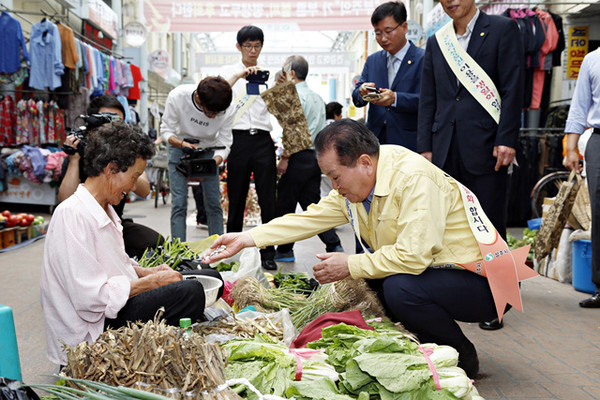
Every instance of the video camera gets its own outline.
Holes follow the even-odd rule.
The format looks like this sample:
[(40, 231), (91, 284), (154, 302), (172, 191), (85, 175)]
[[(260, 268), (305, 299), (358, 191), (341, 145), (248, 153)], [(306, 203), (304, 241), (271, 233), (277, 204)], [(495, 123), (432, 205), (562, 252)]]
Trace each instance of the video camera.
[(247, 95), (259, 95), (260, 93), (259, 86), (261, 85), (269, 86), (265, 83), (269, 78), (269, 74), (270, 74), (268, 70), (260, 70), (255, 73), (247, 75), (246, 79), (247, 81)]
[[(184, 153), (177, 166), (175, 169), (188, 179), (195, 179), (209, 176), (213, 176), (217, 174), (217, 166), (215, 160), (212, 158), (205, 158), (204, 153), (214, 150), (224, 149), (224, 146), (217, 146), (213, 147), (193, 149), (187, 147), (181, 148)], [(199, 140), (186, 138), (184, 141), (195, 144), (200, 142)]]
[(63, 151), (69, 155), (74, 155), (76, 151), (81, 155), (83, 155), (87, 134), (92, 130), (102, 125), (120, 120), (118, 114), (110, 112), (105, 112), (103, 113), (98, 113), (87, 115), (80, 115), (79, 118), (83, 119), (85, 125), (79, 127), (68, 131), (66, 135), (75, 135), (80, 141), (77, 146), (77, 148), (67, 145), (63, 145)]

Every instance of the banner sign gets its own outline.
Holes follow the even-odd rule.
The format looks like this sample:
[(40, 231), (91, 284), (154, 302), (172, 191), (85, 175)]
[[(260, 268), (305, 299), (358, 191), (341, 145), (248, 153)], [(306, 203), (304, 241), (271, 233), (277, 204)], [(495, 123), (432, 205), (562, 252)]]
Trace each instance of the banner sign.
[(566, 79), (570, 79), (574, 80), (577, 79), (578, 75), (583, 59), (588, 52), (588, 42), (589, 26), (569, 26), (567, 53), (567, 74)]
[(238, 31), (243, 25), (256, 25), (275, 24), (292, 25), (302, 31), (330, 31), (371, 30), (370, 17), (375, 8), (387, 0), (328, 0), (312, 1), (280, 0), (234, 1), (229, 0), (217, 1), (195, 0), (144, 0), (144, 13), (148, 31), (159, 32), (217, 32)]
[[(350, 67), (352, 62), (351, 59), (352, 53), (348, 52), (322, 53), (305, 53), (301, 53), (306, 59), (311, 69), (321, 67)], [(241, 58), (240, 52), (220, 53), (197, 53), (196, 64), (201, 67), (220, 67), (238, 62)], [(274, 69), (281, 68), (285, 60), (289, 57), (291, 53), (262, 53), (258, 61), (258, 65), (265, 68)]]

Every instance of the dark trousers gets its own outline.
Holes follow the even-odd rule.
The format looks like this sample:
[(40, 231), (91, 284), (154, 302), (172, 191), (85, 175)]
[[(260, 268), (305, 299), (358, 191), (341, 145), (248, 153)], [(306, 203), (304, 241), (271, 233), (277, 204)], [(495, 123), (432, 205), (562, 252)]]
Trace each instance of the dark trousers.
[(434, 269), (428, 268), (420, 275), (404, 274), (397, 274), (378, 280), (369, 280), (369, 284), (375, 291), (384, 304), (389, 317), (396, 322), (400, 322), (411, 332), (417, 335), (420, 341), (449, 345), (460, 351), (470, 347), (470, 342), (455, 321), (474, 322), (493, 319), (497, 316), (493, 298), (487, 279), (471, 272), (462, 270)]
[[(115, 319), (105, 319), (105, 329), (109, 326), (114, 329), (127, 325), (127, 322), (134, 322), (138, 321), (145, 322), (153, 319), (160, 306), (165, 308), (163, 317), (168, 325), (179, 326), (180, 318), (191, 318), (193, 322), (203, 319), (205, 303), (204, 289), (199, 280), (191, 279), (172, 283), (161, 287), (144, 292), (129, 299), (125, 305), (119, 312)], [(197, 270), (184, 273), (186, 275), (206, 275), (216, 277), (222, 281), (220, 274), (215, 270)], [(223, 286), (221, 286), (218, 297), (223, 296)]]
[(154, 248), (158, 245), (164, 243), (164, 238), (159, 233), (148, 227), (134, 222), (130, 219), (123, 219), (122, 221), (125, 250), (129, 257), (136, 257), (140, 259), (147, 248)]
[[(297, 153), (290, 156), (288, 166), (286, 172), (280, 177), (277, 188), (277, 216), (281, 216), (286, 214), (295, 212), (298, 202), (304, 211), (312, 204), (318, 203), (320, 199), (320, 189), (321, 173), (314, 150), (305, 150)], [(333, 228), (318, 235), (321, 240), (326, 246), (326, 251), (329, 252), (333, 251), (335, 247), (341, 244), (340, 240)], [(278, 246), (278, 251), (283, 253), (293, 250), (294, 242)]]
[[(227, 232), (241, 232), (243, 228), (244, 213), (251, 175), (254, 172), (254, 181), (261, 213), (262, 223), (266, 223), (276, 217), (276, 170), (275, 147), (270, 135), (266, 133), (259, 133), (252, 135), (248, 133), (233, 133), (233, 142), (227, 162), (227, 189), (229, 201), (229, 207), (227, 225)], [(272, 259), (274, 254), (274, 248), (271, 246), (261, 251), (261, 256)]]
[(586, 173), (589, 190), (592, 215), (591, 226), (592, 265), (592, 281), (595, 285), (597, 291), (600, 291), (600, 155), (600, 133), (593, 133), (587, 143), (585, 151), (586, 167)]
[(506, 240), (507, 202), (507, 190), (508, 180), (507, 167), (502, 167), (499, 171), (481, 175), (472, 173), (466, 170), (462, 158), (471, 156), (467, 149), (462, 149), (462, 154), (454, 133), (446, 162), (442, 169), (447, 173), (469, 189), (476, 195), (484, 211), (503, 239)]
[(207, 222), (207, 217), (206, 210), (204, 205), (202, 185), (201, 184), (196, 186), (192, 186), (192, 191), (195, 201), (197, 211), (196, 220), (197, 223), (206, 224)]

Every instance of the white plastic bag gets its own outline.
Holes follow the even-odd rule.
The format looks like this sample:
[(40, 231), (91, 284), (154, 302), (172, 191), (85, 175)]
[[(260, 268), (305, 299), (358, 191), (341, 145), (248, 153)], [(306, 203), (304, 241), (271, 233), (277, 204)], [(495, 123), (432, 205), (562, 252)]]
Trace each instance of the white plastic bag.
[(255, 278), (264, 286), (268, 288), (269, 284), (267, 279), (262, 270), (262, 264), (259, 250), (255, 247), (252, 247), (244, 249), (237, 254), (231, 257), (212, 264), (211, 267), (215, 269), (219, 262), (231, 263), (234, 262), (241, 262), (237, 272), (229, 271), (220, 272), (223, 280), (233, 282), (237, 281), (240, 277), (250, 276)]

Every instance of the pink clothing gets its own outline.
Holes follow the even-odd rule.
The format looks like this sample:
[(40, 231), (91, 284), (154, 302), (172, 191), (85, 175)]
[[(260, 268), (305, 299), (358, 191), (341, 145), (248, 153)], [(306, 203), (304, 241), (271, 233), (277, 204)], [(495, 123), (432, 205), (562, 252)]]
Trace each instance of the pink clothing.
[(130, 281), (138, 278), (134, 268), (137, 264), (125, 254), (121, 223), (113, 208), (109, 206), (110, 218), (88, 190), (80, 184), (75, 193), (57, 207), (52, 217), (46, 238), (41, 279), (41, 301), (45, 319), (48, 358), (53, 362), (59, 364), (66, 364), (66, 354), (62, 352), (61, 340), (72, 347), (83, 341), (92, 342), (104, 331), (104, 318), (115, 318), (130, 296)]
[(555, 24), (550, 14), (547, 12), (537, 8), (536, 12), (541, 22), (541, 24), (545, 34), (545, 40), (540, 50), (540, 56), (539, 67), (534, 70), (532, 94), (532, 99), (529, 109), (538, 109), (540, 108), (546, 73), (544, 69), (546, 55), (552, 52), (557, 46), (559, 35)]

